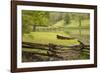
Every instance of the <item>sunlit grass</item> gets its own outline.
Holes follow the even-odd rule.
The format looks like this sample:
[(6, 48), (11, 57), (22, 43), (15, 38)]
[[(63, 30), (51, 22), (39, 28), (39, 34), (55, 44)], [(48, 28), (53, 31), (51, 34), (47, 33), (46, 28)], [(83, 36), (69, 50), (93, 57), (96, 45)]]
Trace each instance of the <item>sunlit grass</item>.
[[(57, 34), (64, 36), (69, 36), (69, 35), (62, 32), (57, 32), (59, 33), (55, 32), (32, 32), (29, 34), (25, 34), (23, 37), (23, 41), (27, 42), (38, 43), (43, 44), (47, 44), (51, 43), (57, 45), (65, 45), (65, 46), (78, 44), (80, 43), (76, 40), (67, 40), (57, 39)], [(31, 39), (30, 37), (31, 35)]]
[(60, 27), (64, 26), (64, 20), (61, 20), (59, 21), (55, 24), (50, 27)]

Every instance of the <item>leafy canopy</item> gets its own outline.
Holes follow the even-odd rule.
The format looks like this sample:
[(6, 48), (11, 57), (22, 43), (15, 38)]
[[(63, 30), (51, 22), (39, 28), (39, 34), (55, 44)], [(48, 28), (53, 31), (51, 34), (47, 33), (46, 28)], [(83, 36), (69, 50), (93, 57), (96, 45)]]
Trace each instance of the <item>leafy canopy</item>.
[(23, 30), (22, 30), (24, 35), (24, 33), (30, 33), (28, 32), (32, 31), (34, 25), (37, 26), (48, 26), (49, 22), (49, 12), (39, 11), (23, 10), (22, 11), (22, 24)]

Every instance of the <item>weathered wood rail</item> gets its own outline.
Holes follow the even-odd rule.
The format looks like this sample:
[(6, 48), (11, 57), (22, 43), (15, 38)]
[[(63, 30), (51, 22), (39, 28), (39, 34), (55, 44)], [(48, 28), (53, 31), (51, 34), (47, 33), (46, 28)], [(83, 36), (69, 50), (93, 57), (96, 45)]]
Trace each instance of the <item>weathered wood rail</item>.
[[(49, 43), (50, 44), (44, 44), (34, 43), (26, 42), (22, 42), (22, 47), (25, 48), (30, 48), (34, 49), (35, 48), (43, 50), (47, 50), (51, 49), (55, 50), (55, 49), (68, 48), (72, 48), (73, 50), (83, 50), (83, 48), (85, 48), (89, 49), (90, 46), (88, 45), (83, 45), (85, 44), (81, 45), (82, 44), (76, 45), (65, 46), (63, 45), (57, 45)], [(77, 49), (77, 48), (78, 48), (79, 49)]]
[[(39, 52), (28, 52), (28, 51), (24, 51), (24, 53), (29, 53), (29, 54), (38, 54), (38, 55), (42, 55), (42, 56), (49, 56), (49, 60), (54, 60), (55, 58), (59, 60), (59, 59), (62, 59), (63, 60), (64, 59), (64, 56), (66, 57), (65, 55), (67, 54), (69, 54), (69, 56), (67, 55), (67, 57), (71, 56), (71, 55), (74, 56), (77, 54), (79, 55), (80, 52), (82, 52), (82, 51), (87, 51), (88, 52), (89, 51), (89, 48), (90, 46), (89, 45), (84, 45), (81, 41), (79, 45), (70, 45), (70, 46), (64, 46), (64, 45), (55, 45), (55, 44), (51, 44), (50, 42), (49, 44), (39, 44), (39, 43), (22, 42), (22, 46), (23, 48), (29, 48), (29, 49), (40, 49), (40, 52), (41, 50), (44, 50), (48, 52), (46, 54), (45, 53), (39, 53)], [(67, 52), (66, 49), (63, 49), (63, 48), (69, 48), (69, 50), (67, 49)], [(54, 57), (54, 59), (51, 59), (52, 57)], [(86, 50), (84, 50), (84, 47)], [(73, 53), (75, 53), (74, 55)], [(70, 58), (68, 58), (69, 60)], [(62, 54), (65, 54), (65, 55)], [(72, 52), (70, 53), (70, 52)], [(79, 52), (77, 53), (77, 52)], [(71, 53), (72, 53), (72, 54)], [(73, 55), (72, 55), (73, 54)]]

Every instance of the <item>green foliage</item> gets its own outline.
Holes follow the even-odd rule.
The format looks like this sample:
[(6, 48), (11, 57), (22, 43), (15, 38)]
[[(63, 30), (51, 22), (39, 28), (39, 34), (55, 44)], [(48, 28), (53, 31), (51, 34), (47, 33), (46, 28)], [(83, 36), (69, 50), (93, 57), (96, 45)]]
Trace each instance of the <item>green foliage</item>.
[[(23, 10), (22, 13), (22, 23), (23, 31), (23, 35), (25, 33), (29, 33), (30, 32), (34, 29), (35, 31), (36, 26), (49, 26), (46, 24), (49, 24), (49, 19), (48, 21), (49, 15), (49, 13), (47, 12), (39, 11), (35, 11)], [(34, 27), (34, 28), (33, 29), (33, 27)]]
[[(23, 34), (33, 32), (31, 31), (36, 31), (37, 27), (39, 26), (46, 27), (50, 27), (48, 26), (55, 28), (59, 26), (61, 27), (70, 26), (73, 24), (75, 26), (81, 27), (83, 25), (87, 25), (87, 23), (82, 22), (85, 20), (89, 20), (89, 14), (87, 13), (75, 13), (69, 12), (71, 13), (67, 12), (66, 13), (64, 12), (55, 12), (41, 11), (26, 10), (22, 10), (22, 24), (23, 30), (22, 28)], [(63, 22), (59, 24), (57, 23), (61, 21), (64, 21), (64, 24)], [(75, 21), (75, 23), (72, 22)], [(53, 27), (54, 25), (55, 27)], [(55, 25), (56, 23), (56, 26)]]
[[(27, 15), (22, 15), (22, 28), (23, 26), (22, 31), (23, 35), (24, 33), (28, 33), (32, 31), (32, 24), (33, 20), (32, 22), (32, 17), (31, 17)], [(29, 20), (30, 20), (30, 21), (29, 22)]]
[(69, 24), (71, 20), (69, 14), (66, 14), (64, 18), (65, 24)]
[(89, 59), (90, 57), (89, 52), (82, 52), (80, 55), (80, 59)]

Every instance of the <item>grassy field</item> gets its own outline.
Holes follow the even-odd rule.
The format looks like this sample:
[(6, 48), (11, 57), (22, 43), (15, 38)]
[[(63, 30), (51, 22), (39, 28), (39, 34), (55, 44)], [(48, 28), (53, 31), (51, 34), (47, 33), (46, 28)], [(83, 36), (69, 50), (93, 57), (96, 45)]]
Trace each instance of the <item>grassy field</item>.
[(49, 44), (50, 43), (58, 45), (63, 45), (67, 46), (72, 45), (76, 45), (80, 43), (76, 40), (65, 40), (57, 39), (57, 35), (68, 36), (69, 36), (69, 35), (62, 32), (57, 32), (59, 33), (55, 32), (32, 32), (29, 34), (24, 34), (23, 39), (23, 41), (28, 42), (36, 43), (45, 44)]

